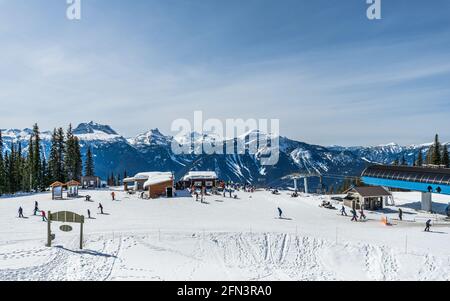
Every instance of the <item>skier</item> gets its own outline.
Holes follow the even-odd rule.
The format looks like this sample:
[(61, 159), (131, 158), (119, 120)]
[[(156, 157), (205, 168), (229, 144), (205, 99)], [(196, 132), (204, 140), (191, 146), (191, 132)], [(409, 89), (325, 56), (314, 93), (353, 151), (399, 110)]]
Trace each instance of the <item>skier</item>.
[(34, 216), (36, 216), (38, 211), (39, 211), (38, 204), (39, 203), (35, 202), (34, 212)]
[(281, 208), (278, 207), (279, 218), (282, 219), (283, 214), (283, 210), (282, 212)]
[(24, 218), (23, 213), (23, 208), (21, 207), (20, 206), (18, 211), (19, 215), (19, 218)]
[(426, 222), (426, 227), (424, 231), (426, 232), (430, 232), (431, 222), (432, 222), (431, 219)]
[(399, 220), (402, 221), (403, 213), (402, 209), (399, 209), (399, 213), (398, 211), (399, 216)]
[(101, 203), (99, 203), (98, 209), (100, 209), (100, 214), (104, 214), (103, 209), (103, 207)]
[(44, 210), (42, 210), (41, 213), (42, 217), (42, 221), (45, 221), (43, 222), (47, 221), (47, 218)]
[(352, 221), (358, 222), (356, 221), (358, 221), (358, 217), (357, 213), (355, 209), (353, 209), (351, 210), (352, 216), (351, 222)]
[(229, 195), (231, 199), (232, 197), (232, 188), (229, 189)]
[(115, 201), (115, 194), (114, 190), (111, 194), (112, 200), (113, 201)]
[(89, 209), (87, 211), (88, 215), (88, 219), (91, 219), (91, 213)]
[(365, 216), (363, 208), (361, 208), (360, 213), (360, 220), (367, 219), (367, 217)]

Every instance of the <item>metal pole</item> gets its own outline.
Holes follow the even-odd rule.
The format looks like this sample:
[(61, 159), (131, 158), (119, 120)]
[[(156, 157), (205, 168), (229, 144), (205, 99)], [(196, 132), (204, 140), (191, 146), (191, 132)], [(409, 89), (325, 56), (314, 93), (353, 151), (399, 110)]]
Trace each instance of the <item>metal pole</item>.
[(51, 247), (52, 240), (51, 239), (51, 220), (50, 222), (51, 216), (51, 211), (48, 211), (47, 222), (47, 247)]
[(83, 249), (83, 229), (84, 221), (84, 217), (83, 215), (81, 219), (80, 230), (80, 249)]

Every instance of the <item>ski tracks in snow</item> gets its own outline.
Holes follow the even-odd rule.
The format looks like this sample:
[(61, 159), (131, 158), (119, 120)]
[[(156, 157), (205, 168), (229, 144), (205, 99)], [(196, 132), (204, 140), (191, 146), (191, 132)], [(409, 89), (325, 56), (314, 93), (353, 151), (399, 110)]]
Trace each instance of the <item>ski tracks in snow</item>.
[[(123, 234), (119, 235), (99, 234), (87, 236), (86, 250), (77, 250), (78, 238), (65, 242), (66, 247), (58, 246), (52, 248), (36, 247), (37, 242), (13, 245), (0, 245), (0, 280), (186, 280), (208, 280), (212, 279), (229, 280), (397, 280), (407, 278), (413, 280), (448, 280), (450, 258), (433, 256), (426, 254), (408, 254), (386, 246), (363, 244), (336, 244), (322, 239), (279, 233), (214, 233), (204, 234), (174, 233), (168, 234), (162, 239), (150, 233), (145, 234)], [(23, 267), (18, 269), (8, 268), (8, 264), (14, 266), (14, 261), (20, 262)]]

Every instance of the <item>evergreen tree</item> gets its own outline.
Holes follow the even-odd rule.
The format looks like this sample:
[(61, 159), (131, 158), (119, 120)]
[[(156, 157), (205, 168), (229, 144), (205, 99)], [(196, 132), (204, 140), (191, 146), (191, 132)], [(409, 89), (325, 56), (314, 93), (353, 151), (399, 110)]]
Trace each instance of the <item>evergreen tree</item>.
[(83, 166), (81, 151), (80, 143), (78, 137), (74, 136), (74, 142), (73, 140), (74, 146), (74, 157), (75, 155), (74, 163), (75, 179), (78, 181), (82, 180), (81, 179), (82, 174)]
[(64, 133), (62, 128), (54, 129), (52, 136), (51, 143), (50, 157), (48, 164), (50, 180), (52, 182), (56, 181), (65, 182), (66, 176), (65, 178), (64, 157), (65, 150), (64, 143)]
[(438, 165), (442, 164), (441, 163), (441, 145), (439, 141), (439, 137), (438, 134), (436, 134), (434, 143), (430, 148), (427, 155), (427, 164)]
[(39, 128), (36, 123), (33, 127), (33, 132), (31, 140), (32, 144), (29, 147), (29, 155), (31, 166), (31, 184), (32, 188), (36, 191), (42, 187), (41, 168), (41, 153), (40, 149), (41, 145)]
[(95, 174), (94, 163), (93, 159), (92, 148), (89, 146), (87, 150), (86, 156), (85, 167), (85, 176), (94, 176)]
[(64, 161), (65, 175), (67, 180), (75, 180), (76, 175), (75, 166), (76, 165), (75, 160), (75, 153), (74, 136), (72, 131), (72, 127), (73, 126), (69, 125), (64, 143), (65, 143), (64, 154)]
[(416, 166), (422, 167), (423, 165), (423, 153), (422, 149), (419, 149), (418, 155), (416, 163)]
[(445, 166), (447, 168), (449, 168), (450, 166), (449, 157), (448, 146), (446, 145), (443, 146), (442, 159), (441, 164)]
[(5, 180), (6, 180), (4, 159), (3, 154), (3, 143), (2, 132), (0, 129), (0, 195), (4, 194), (5, 192)]

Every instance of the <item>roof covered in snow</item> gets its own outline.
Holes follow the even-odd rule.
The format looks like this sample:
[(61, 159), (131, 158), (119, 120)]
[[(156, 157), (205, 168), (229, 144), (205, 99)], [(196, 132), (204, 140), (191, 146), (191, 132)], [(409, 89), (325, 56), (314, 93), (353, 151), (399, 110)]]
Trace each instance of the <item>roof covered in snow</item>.
[(186, 181), (200, 179), (209, 179), (213, 180), (218, 178), (217, 173), (212, 171), (191, 171), (183, 177), (183, 180)]
[[(150, 180), (155, 179), (161, 177), (168, 177), (172, 178), (173, 176), (171, 172), (142, 172), (137, 174), (133, 177), (129, 177), (124, 179), (123, 181), (124, 183), (128, 183), (138, 181)], [(147, 183), (148, 182), (144, 183), (147, 184)]]
[(173, 180), (173, 174), (170, 172), (154, 172), (152, 173), (148, 173), (149, 176), (147, 180), (144, 184), (144, 189), (148, 188), (149, 186), (158, 184), (171, 181)]
[(391, 196), (391, 193), (389, 192), (384, 188), (380, 186), (372, 186), (368, 187), (353, 187), (355, 188), (351, 189), (363, 197), (374, 197), (387, 196)]

